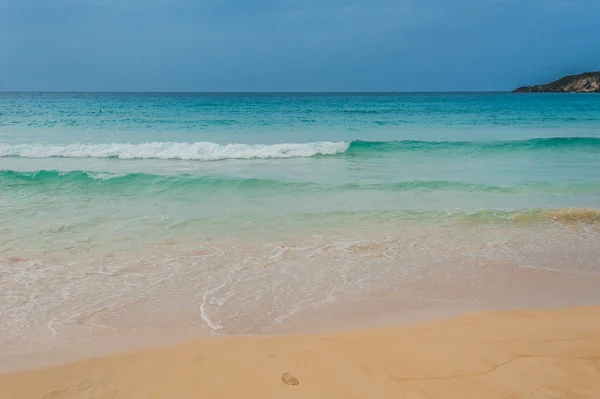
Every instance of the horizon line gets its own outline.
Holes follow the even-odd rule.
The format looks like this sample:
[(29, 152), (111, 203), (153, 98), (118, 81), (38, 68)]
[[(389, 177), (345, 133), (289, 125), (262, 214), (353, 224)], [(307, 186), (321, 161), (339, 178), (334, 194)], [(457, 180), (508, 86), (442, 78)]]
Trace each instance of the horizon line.
[(203, 94), (207, 95), (224, 94), (260, 94), (264, 95), (273, 94), (363, 94), (458, 94), (481, 93), (512, 93), (512, 90), (477, 90), (455, 91), (91, 91), (69, 90), (0, 90), (0, 94)]

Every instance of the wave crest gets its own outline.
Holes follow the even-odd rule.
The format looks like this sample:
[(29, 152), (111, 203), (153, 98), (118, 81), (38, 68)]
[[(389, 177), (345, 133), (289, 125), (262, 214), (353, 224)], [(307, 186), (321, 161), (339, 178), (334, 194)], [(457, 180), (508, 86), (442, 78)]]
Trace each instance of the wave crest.
[(312, 157), (318, 155), (328, 155), (345, 154), (353, 157), (374, 155), (385, 153), (424, 151), (459, 151), (475, 152), (552, 150), (573, 149), (600, 152), (600, 138), (592, 137), (556, 137), (513, 141), (482, 141), (476, 142), (454, 141), (416, 141), (412, 140), (379, 142), (362, 140), (334, 142), (330, 141), (301, 143), (261, 144), (222, 144), (211, 142), (182, 143), (178, 142), (154, 142), (137, 144), (125, 143), (49, 145), (33, 144), (22, 144), (16, 145), (0, 144), (0, 157), (50, 158), (54, 157), (77, 158), (159, 159), (167, 159), (210, 161), (233, 159), (266, 159)]
[(369, 152), (377, 153), (382, 152), (411, 151), (425, 151), (446, 150), (461, 151), (459, 150), (476, 151), (513, 151), (518, 150), (523, 151), (534, 150), (575, 148), (580, 149), (592, 149), (596, 151), (600, 148), (600, 138), (594, 137), (551, 137), (549, 138), (536, 138), (524, 140), (504, 141), (420, 141), (414, 140), (392, 141), (385, 141), (381, 142), (356, 140), (351, 142), (348, 152), (353, 155)]
[(292, 181), (256, 178), (246, 178), (231, 176), (182, 174), (168, 175), (145, 173), (112, 173), (108, 172), (76, 170), (71, 171), (45, 170), (32, 171), (0, 170), (0, 187), (37, 187), (44, 186), (57, 188), (66, 185), (77, 185), (109, 189), (119, 189), (124, 188), (162, 191), (172, 189), (180, 190), (229, 189), (284, 190), (289, 191), (293, 190), (319, 192), (365, 191), (408, 192), (426, 193), (443, 191), (469, 193), (490, 193), (508, 195), (514, 194), (537, 193), (560, 195), (587, 194), (596, 194), (600, 192), (600, 183), (593, 182), (564, 184), (548, 182), (529, 182), (508, 186), (504, 186), (456, 181), (426, 180), (412, 180), (389, 183), (371, 183), (367, 184), (353, 183), (325, 184), (307, 181)]
[(344, 152), (349, 148), (350, 142), (328, 142), (267, 144), (221, 144), (210, 142), (180, 143), (173, 142), (153, 142), (138, 144), (125, 143), (97, 144), (35, 145), (26, 144), (14, 145), (0, 144), (0, 157), (50, 158), (54, 157), (77, 158), (108, 158), (131, 159), (173, 159), (210, 161), (230, 159), (260, 159), (306, 157), (311, 157), (317, 155), (331, 155)]

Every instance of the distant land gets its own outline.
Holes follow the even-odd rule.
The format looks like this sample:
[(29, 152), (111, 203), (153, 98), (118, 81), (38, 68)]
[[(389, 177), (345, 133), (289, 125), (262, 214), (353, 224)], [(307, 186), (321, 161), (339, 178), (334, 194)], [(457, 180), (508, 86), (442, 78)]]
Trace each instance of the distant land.
[(514, 92), (567, 92), (590, 93), (600, 93), (600, 72), (587, 72), (576, 75), (569, 75), (550, 83), (540, 85), (526, 86), (515, 89)]

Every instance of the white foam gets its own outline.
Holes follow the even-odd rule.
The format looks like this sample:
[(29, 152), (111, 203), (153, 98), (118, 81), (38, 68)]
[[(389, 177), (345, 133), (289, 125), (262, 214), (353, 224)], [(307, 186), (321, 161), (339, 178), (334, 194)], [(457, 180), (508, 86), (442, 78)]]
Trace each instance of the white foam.
[(97, 172), (86, 172), (86, 173), (91, 179), (98, 180), (107, 180), (126, 176), (126, 174), (113, 173)]
[(200, 307), (200, 315), (201, 317), (211, 329), (213, 334), (217, 334), (215, 333), (224, 327), (222, 325), (214, 321), (210, 318), (206, 309), (206, 306), (209, 302), (209, 297), (217, 292), (223, 288), (228, 284), (228, 281), (223, 281), (221, 284), (206, 291), (203, 295), (202, 299), (202, 303)]
[(331, 155), (344, 152), (349, 148), (350, 142), (323, 142), (301, 143), (287, 143), (267, 145), (263, 144), (220, 144), (211, 142), (180, 143), (176, 142), (153, 142), (140, 144), (122, 143), (50, 145), (28, 144), (13, 145), (0, 144), (0, 157), (48, 158), (53, 157), (80, 158), (109, 158), (132, 159), (175, 159), (208, 161), (230, 159), (257, 159), (280, 158), (307, 157), (318, 155)]

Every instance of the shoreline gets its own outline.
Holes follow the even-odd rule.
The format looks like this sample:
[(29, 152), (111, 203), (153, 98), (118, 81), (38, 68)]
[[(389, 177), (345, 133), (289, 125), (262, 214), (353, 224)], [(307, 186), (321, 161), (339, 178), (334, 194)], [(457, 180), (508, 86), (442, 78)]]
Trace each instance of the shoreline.
[[(392, 291), (383, 290), (363, 294), (356, 292), (354, 296), (316, 308), (309, 307), (298, 312), (296, 317), (265, 329), (245, 331), (212, 330), (209, 326), (194, 318), (194, 314), (183, 313), (167, 322), (164, 316), (179, 309), (172, 307), (162, 309), (161, 317), (143, 319), (145, 324), (137, 328), (131, 323), (149, 315), (143, 311), (157, 309), (151, 303), (140, 309), (131, 309), (113, 316), (113, 320), (123, 320), (125, 328), (105, 328), (101, 331), (88, 328), (104, 324), (110, 327), (101, 313), (99, 319), (89, 318), (88, 323), (61, 330), (59, 335), (29, 340), (22, 336), (20, 345), (0, 344), (0, 373), (10, 373), (57, 366), (92, 358), (179, 344), (186, 341), (200, 339), (321, 335), (387, 328), (409, 327), (423, 323), (432, 323), (475, 312), (487, 312), (524, 309), (548, 309), (578, 306), (600, 305), (596, 288), (600, 281), (600, 276), (572, 274), (549, 270), (512, 268), (497, 264), (495, 268), (481, 269), (475, 274), (463, 276), (457, 268), (452, 279), (444, 279), (453, 269), (447, 270), (437, 282), (429, 279), (418, 284), (402, 284)], [(251, 321), (251, 313), (244, 316)]]
[[(227, 336), (325, 333), (394, 326), (443, 318), (473, 311), (548, 308), (600, 304), (600, 297), (597, 288), (600, 283), (593, 246), (597, 241), (596, 225), (589, 235), (580, 225), (558, 228), (550, 232), (498, 230), (492, 238), (478, 238), (479, 230), (469, 229), (427, 235), (427, 239), (404, 240), (401, 234), (394, 238), (365, 240), (332, 248), (321, 242), (316, 246), (323, 249), (315, 255), (298, 243), (293, 246), (282, 244), (263, 252), (242, 245), (231, 254), (220, 255), (217, 247), (206, 253), (203, 248), (183, 251), (174, 246), (164, 247), (163, 258), (176, 260), (175, 264), (150, 257), (141, 264), (108, 258), (109, 262), (70, 263), (65, 268), (57, 261), (60, 273), (47, 266), (40, 277), (36, 262), (17, 262), (11, 270), (24, 271), (38, 279), (65, 282), (70, 296), (66, 302), (59, 301), (53, 284), (38, 284), (39, 289), (23, 312), (19, 300), (26, 301), (27, 279), (16, 279), (13, 290), (18, 294), (9, 298), (0, 345), (0, 373), (48, 366), (128, 350), (145, 349), (209, 335), (211, 328), (201, 316), (202, 307), (219, 328), (214, 332)], [(105, 291), (107, 285), (129, 290), (122, 295), (116, 290)], [(98, 298), (93, 291), (109, 295)]]
[(331, 324), (318, 326), (313, 325), (295, 330), (289, 326), (283, 326), (281, 330), (261, 333), (217, 334), (206, 326), (187, 327), (175, 326), (167, 329), (157, 328), (146, 330), (138, 330), (120, 331), (87, 339), (68, 340), (61, 346), (49, 346), (45, 349), (0, 354), (0, 375), (19, 373), (62, 366), (91, 359), (102, 358), (127, 353), (181, 345), (187, 342), (230, 339), (265, 338), (343, 334), (348, 332), (401, 327), (407, 327), (449, 319), (476, 312), (485, 312), (500, 310), (461, 303), (451, 305), (421, 300), (416, 302), (402, 301), (402, 316), (379, 309), (377, 316), (368, 317), (366, 312), (374, 306), (383, 305), (373, 301), (367, 308), (355, 302), (351, 307), (345, 306), (347, 312), (359, 313), (351, 321), (347, 319), (347, 314), (336, 313), (338, 319), (336, 327)]
[[(189, 341), (174, 346), (125, 352), (42, 369), (0, 375), (0, 391), (11, 398), (133, 398), (204, 397), (290, 398), (409, 397), (481, 397), (492, 398), (517, 397), (598, 397), (600, 393), (600, 306), (581, 306), (544, 310), (511, 310), (471, 313), (443, 320), (422, 322), (414, 325), (318, 334), (219, 337)], [(284, 372), (289, 372), (301, 382), (298, 386), (288, 386), (281, 381)]]

